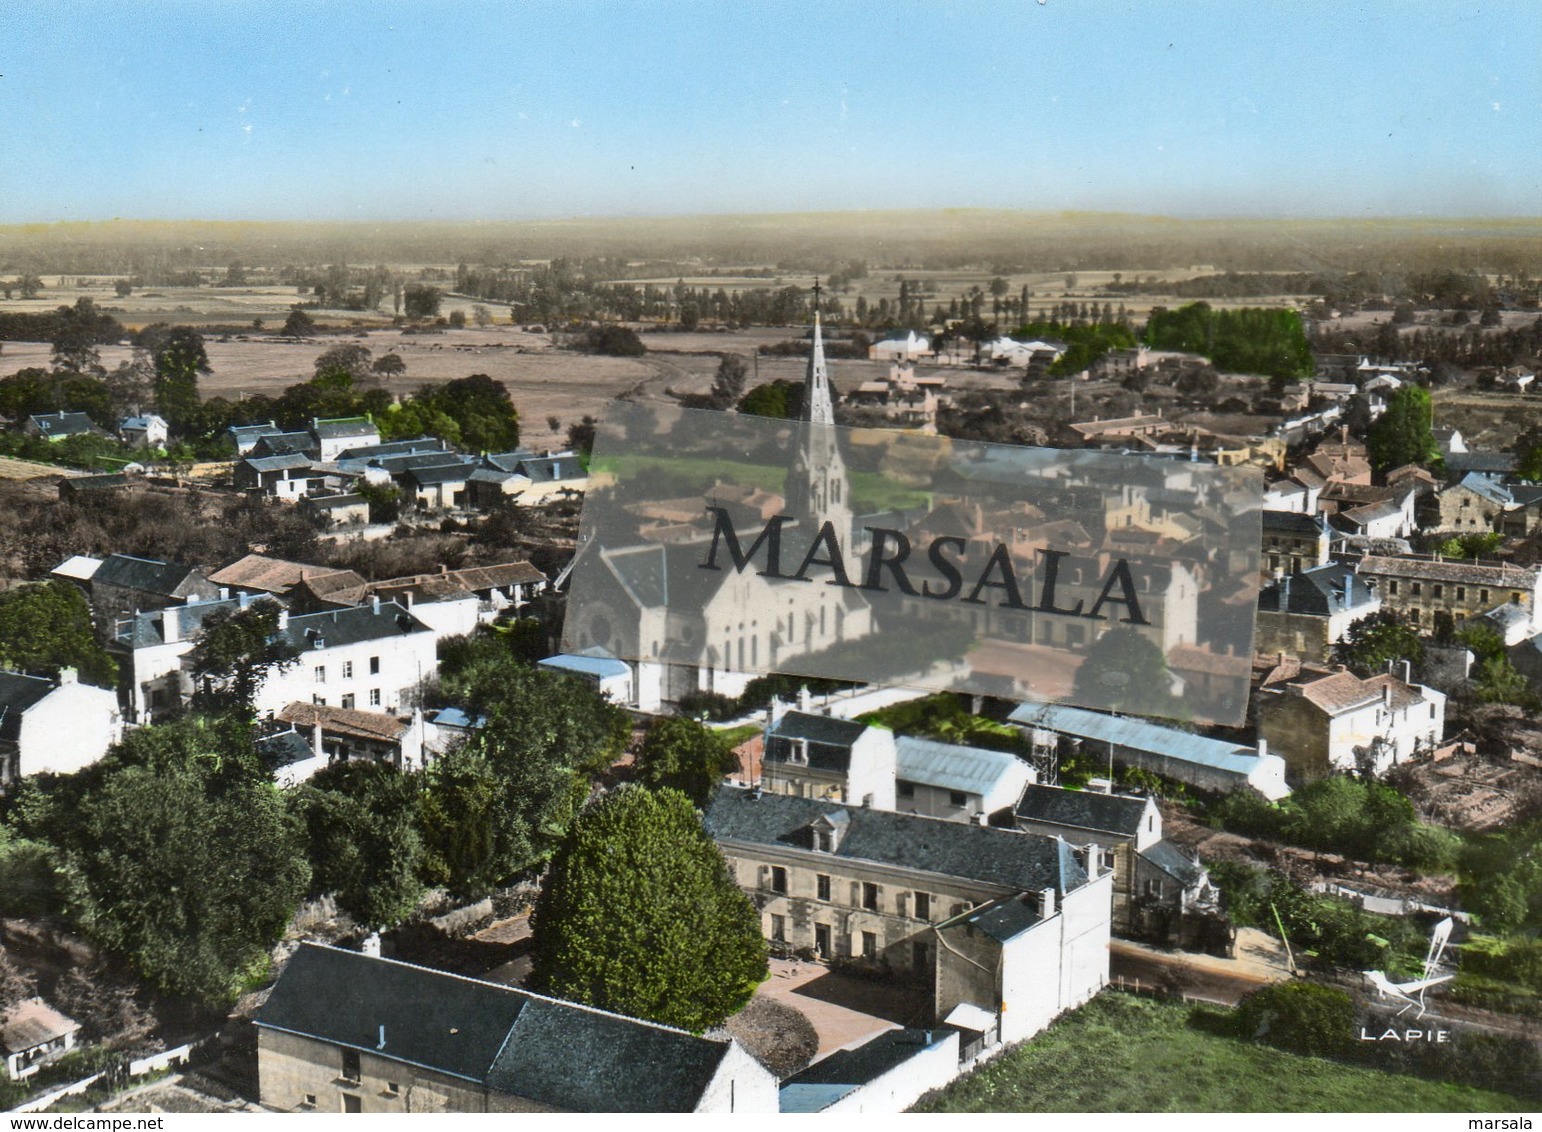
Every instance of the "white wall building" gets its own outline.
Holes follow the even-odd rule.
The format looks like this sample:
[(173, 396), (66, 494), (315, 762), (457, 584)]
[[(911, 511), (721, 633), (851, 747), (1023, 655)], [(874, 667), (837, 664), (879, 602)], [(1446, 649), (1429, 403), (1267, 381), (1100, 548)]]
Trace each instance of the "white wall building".
[(96, 761), (121, 738), (122, 724), (117, 697), (113, 691), (78, 682), (74, 669), (65, 668), (57, 681), (11, 672), (0, 672), (0, 786), (37, 773), (73, 773)]

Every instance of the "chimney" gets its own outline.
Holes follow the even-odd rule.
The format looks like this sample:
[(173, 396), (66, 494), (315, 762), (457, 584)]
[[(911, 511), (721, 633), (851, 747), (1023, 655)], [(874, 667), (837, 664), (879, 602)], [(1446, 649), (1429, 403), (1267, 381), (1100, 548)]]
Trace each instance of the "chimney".
[(279, 632), (283, 632), (287, 631), (289, 623), (289, 611), (281, 609), (278, 614), (277, 623), (277, 628)]
[[(379, 933), (373, 931), (360, 943), (360, 950), (362, 954), (378, 958), (381, 956), (381, 941)], [(381, 1025), (381, 1044), (384, 1045), (384, 1026)]]
[(1392, 703), (1392, 689), (1390, 681), (1383, 685), (1382, 693), (1383, 691), (1382, 699), (1383, 707), (1390, 710)]
[(808, 712), (811, 710), (812, 702), (812, 698), (807, 685), (801, 685), (798, 695), (798, 707), (801, 712)]
[(1266, 739), (1260, 737), (1257, 742), (1257, 754), (1259, 758), (1265, 758), (1269, 753)]
[(322, 727), (318, 716), (317, 720), (312, 724), (312, 753), (315, 758), (322, 758), (324, 754), (323, 736)]
[(168, 607), (161, 612), (163, 640), (168, 643), (180, 641), (180, 624), (177, 607)]
[(238, 595), (239, 608), (243, 610), (249, 608), (251, 601), (251, 593), (242, 590)]
[(381, 601), (378, 593), (372, 593), (370, 602), (372, 614), (378, 616), (380, 612)]
[(1054, 915), (1056, 910), (1056, 891), (1052, 886), (1040, 890), (1038, 905), (1040, 919), (1048, 919)]
[(218, 592), (220, 601), (228, 601), (230, 596), (228, 587), (220, 587)]
[(1099, 846), (1094, 843), (1087, 843), (1084, 848), (1086, 864), (1086, 870), (1090, 878), (1094, 879), (1101, 875), (1098, 865), (1100, 860), (1101, 854)]
[(60, 669), (58, 677), (58, 682), (61, 687), (76, 684), (78, 679), (78, 672), (76, 668), (67, 666)]
[(413, 609), (414, 601), (414, 595), (413, 590), (409, 589), (405, 591), (405, 607), (409, 612)]

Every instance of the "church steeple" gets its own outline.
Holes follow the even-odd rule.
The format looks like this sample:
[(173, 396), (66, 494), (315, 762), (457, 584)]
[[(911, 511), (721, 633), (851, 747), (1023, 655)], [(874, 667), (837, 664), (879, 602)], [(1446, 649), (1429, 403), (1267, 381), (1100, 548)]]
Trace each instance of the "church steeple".
[(813, 288), (814, 298), (814, 319), (812, 345), (804, 390), (802, 420), (818, 424), (833, 424), (835, 420), (827, 367), (823, 348), (819, 306), (821, 288), (816, 277)]

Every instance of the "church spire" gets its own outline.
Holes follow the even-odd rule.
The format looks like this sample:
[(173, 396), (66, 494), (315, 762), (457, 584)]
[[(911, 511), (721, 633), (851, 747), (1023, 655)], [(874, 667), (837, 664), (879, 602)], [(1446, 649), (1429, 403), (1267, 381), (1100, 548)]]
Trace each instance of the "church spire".
[(827, 367), (823, 347), (819, 309), (821, 288), (816, 276), (813, 289), (814, 299), (814, 319), (812, 344), (804, 391), (802, 420), (818, 424), (833, 424), (835, 420)]

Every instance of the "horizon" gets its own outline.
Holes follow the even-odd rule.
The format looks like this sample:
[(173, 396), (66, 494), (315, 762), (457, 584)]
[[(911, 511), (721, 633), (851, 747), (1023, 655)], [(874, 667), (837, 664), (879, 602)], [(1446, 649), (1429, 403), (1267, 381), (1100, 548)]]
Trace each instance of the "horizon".
[(256, 11), (176, 0), (131, 10), (85, 0), (64, 10), (18, 10), (11, 41), (23, 47), (0, 79), (12, 144), (0, 180), (0, 226), (125, 221), (265, 223), (525, 223), (960, 210), (1127, 215), (1188, 221), (1504, 220), (1536, 217), (1542, 194), (1542, 153), (1535, 144), (1536, 111), (1542, 107), (1542, 23), (1530, 2), (1373, 3), (1348, 12), (1323, 0), (1253, 10), (1214, 0), (1179, 5), (1102, 4), (1090, 10), (1059, 1), (985, 9), (949, 0), (897, 11), (838, 0), (787, 20), (775, 6), (647, 5), (621, 0), (535, 5), (340, 3), (318, 8), (283, 0)]

